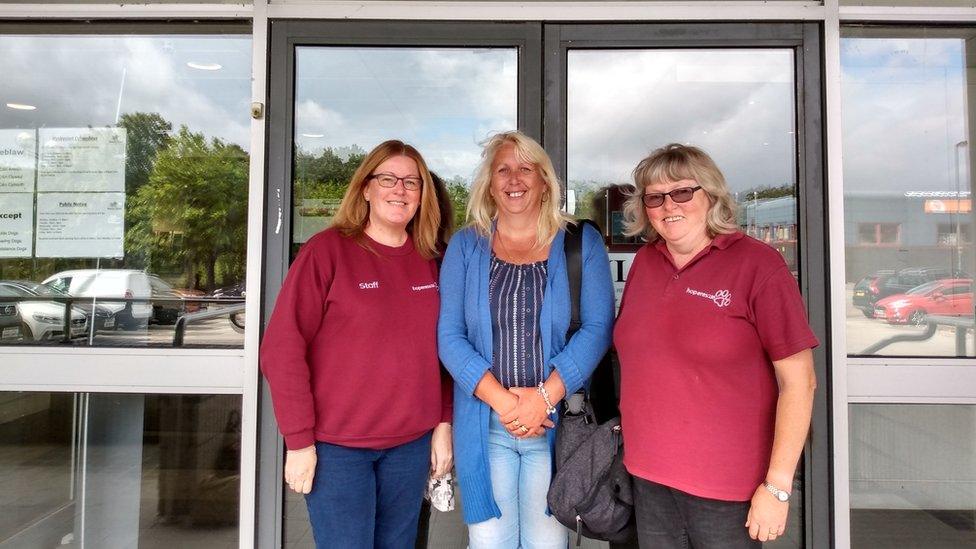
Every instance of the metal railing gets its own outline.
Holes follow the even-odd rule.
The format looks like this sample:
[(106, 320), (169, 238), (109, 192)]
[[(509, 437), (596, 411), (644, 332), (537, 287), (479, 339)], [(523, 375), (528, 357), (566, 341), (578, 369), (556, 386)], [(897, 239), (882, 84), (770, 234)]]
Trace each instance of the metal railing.
[(955, 346), (956, 356), (966, 356), (967, 335), (970, 330), (976, 329), (976, 322), (973, 317), (950, 316), (940, 315), (927, 315), (925, 319), (926, 327), (923, 332), (915, 334), (904, 334), (890, 337), (880, 341), (864, 349), (860, 355), (871, 355), (892, 344), (903, 342), (923, 341), (932, 338), (935, 334), (939, 326), (953, 327), (955, 331)]

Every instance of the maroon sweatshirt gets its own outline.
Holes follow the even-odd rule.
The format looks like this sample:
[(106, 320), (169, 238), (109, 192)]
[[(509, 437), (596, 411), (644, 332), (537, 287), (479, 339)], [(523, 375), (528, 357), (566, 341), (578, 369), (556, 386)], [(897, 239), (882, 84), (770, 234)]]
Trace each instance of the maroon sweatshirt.
[(420, 256), (410, 239), (401, 247), (388, 247), (363, 236), (370, 249), (330, 228), (316, 235), (304, 245), (290, 269), (280, 292), (260, 349), (261, 368), (268, 381), (279, 428), (289, 449), (300, 449), (321, 441), (349, 447), (383, 449), (412, 441), (443, 421), (451, 421), (452, 388), (450, 378), (439, 366), (436, 345), (436, 330), (439, 306), (436, 263)]

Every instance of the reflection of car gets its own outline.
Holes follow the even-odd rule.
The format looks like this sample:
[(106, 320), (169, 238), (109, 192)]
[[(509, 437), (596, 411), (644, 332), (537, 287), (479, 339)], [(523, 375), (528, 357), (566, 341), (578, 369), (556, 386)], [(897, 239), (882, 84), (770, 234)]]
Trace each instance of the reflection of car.
[[(65, 315), (65, 305), (57, 302), (37, 300), (17, 302), (17, 308), (21, 318), (24, 338), (39, 341), (62, 337), (64, 333)], [(77, 337), (86, 335), (87, 321), (87, 316), (84, 310), (72, 306), (71, 313), (70, 337)], [(16, 284), (4, 281), (0, 283), (0, 295), (25, 298), (40, 298), (41, 296)]]
[(17, 309), (16, 302), (6, 301), (2, 297), (14, 297), (11, 291), (0, 288), (0, 340), (20, 339), (21, 335), (21, 319)]
[(895, 273), (895, 270), (879, 270), (868, 275), (860, 279), (855, 285), (853, 289), (853, 305), (861, 310), (864, 315), (870, 318), (873, 317), (874, 311), (873, 303), (877, 301), (880, 290), (879, 282)]
[(870, 318), (874, 316), (875, 303), (879, 300), (892, 295), (905, 293), (911, 289), (926, 283), (941, 279), (968, 276), (961, 273), (954, 273), (944, 268), (907, 268), (896, 271), (878, 271), (862, 279), (854, 286), (853, 304), (860, 309), (864, 315)]
[[(95, 331), (113, 330), (116, 326), (115, 314), (110, 308), (98, 303), (93, 307), (91, 301), (83, 299), (75, 302), (71, 305), (85, 312), (90, 324), (92, 321), (92, 311), (95, 311), (94, 318)], [(32, 292), (41, 297), (49, 297), (66, 298), (71, 296), (54, 288), (43, 284), (29, 281), (8, 281), (9, 284), (17, 286), (28, 291)]]
[(972, 279), (944, 279), (920, 285), (903, 294), (897, 294), (879, 300), (875, 305), (875, 317), (887, 320), (890, 323), (908, 323), (917, 325), (924, 323), (926, 314), (957, 316), (973, 316)]
[(216, 289), (210, 295), (217, 298), (242, 298), (246, 297), (245, 282), (239, 282), (239, 283), (229, 286)]
[[(246, 292), (245, 281), (230, 286), (219, 288), (211, 292), (210, 296), (214, 298), (232, 300), (236, 302), (241, 302), (246, 296)], [(242, 309), (229, 314), (229, 319), (234, 329), (240, 333), (243, 333), (245, 326), (245, 316)], [(223, 306), (221, 303), (216, 306)]]
[[(128, 329), (145, 328), (152, 314), (152, 305), (148, 300), (151, 296), (151, 288), (148, 275), (142, 271), (123, 269), (80, 269), (60, 272), (44, 280), (44, 284), (75, 297), (90, 297), (113, 312), (120, 327)], [(111, 298), (144, 298), (147, 302), (112, 302)]]
[(153, 300), (152, 305), (153, 309), (152, 322), (160, 324), (175, 324), (179, 317), (188, 312), (194, 312), (201, 309), (200, 303), (192, 298), (205, 296), (203, 291), (188, 289), (175, 289), (157, 276), (149, 275), (149, 281), (151, 288)]

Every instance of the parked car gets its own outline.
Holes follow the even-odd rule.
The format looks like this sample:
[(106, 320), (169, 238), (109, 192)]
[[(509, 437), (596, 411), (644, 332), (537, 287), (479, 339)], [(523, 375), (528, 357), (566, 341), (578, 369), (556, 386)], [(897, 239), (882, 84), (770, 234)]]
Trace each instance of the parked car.
[[(148, 300), (153, 296), (148, 274), (142, 271), (125, 269), (80, 269), (60, 272), (45, 279), (44, 284), (75, 297), (90, 297), (114, 313), (118, 326), (125, 329), (143, 329), (147, 326), (152, 315), (152, 303)], [(114, 298), (143, 298), (146, 302), (132, 302), (110, 301)]]
[(211, 292), (210, 296), (217, 298), (246, 298), (246, 290), (244, 282), (240, 282), (231, 286), (218, 288)]
[(880, 287), (879, 282), (894, 274), (895, 270), (880, 270), (869, 274), (860, 279), (855, 285), (853, 289), (853, 305), (862, 311), (865, 316), (872, 319), (874, 315), (874, 302), (878, 300), (877, 296), (880, 292)]
[(883, 319), (892, 324), (911, 324), (918, 325), (924, 323), (927, 314), (954, 316), (974, 316), (972, 285), (972, 279), (945, 279), (922, 284), (903, 294), (897, 294), (879, 300), (875, 306), (875, 317)]
[(153, 311), (151, 322), (159, 324), (175, 324), (179, 317), (189, 312), (194, 312), (201, 309), (201, 303), (192, 298), (205, 296), (203, 291), (190, 289), (175, 289), (167, 283), (155, 275), (148, 275), (153, 299), (152, 304)]
[[(91, 326), (94, 320), (94, 326), (96, 331), (101, 331), (114, 330), (116, 326), (115, 314), (110, 307), (97, 303), (93, 306), (91, 301), (87, 299), (81, 299), (72, 303), (73, 306), (84, 311), (88, 319), (88, 325)], [(18, 286), (41, 297), (52, 297), (63, 298), (70, 297), (70, 295), (50, 286), (40, 283), (29, 281), (19, 281), (8, 281), (9, 284)]]
[(16, 302), (12, 301), (5, 301), (3, 297), (16, 297), (12, 291), (0, 288), (0, 340), (16, 340), (20, 339), (22, 334), (21, 327), (22, 321), (18, 311)]
[[(241, 303), (246, 297), (246, 289), (245, 282), (241, 281), (233, 285), (216, 289), (209, 294), (212, 298), (225, 299), (234, 303)], [(245, 326), (245, 315), (243, 310), (240, 310), (230, 313), (228, 317), (236, 332), (243, 333)], [(224, 307), (224, 304), (215, 304), (219, 307)], [(214, 303), (209, 306), (213, 307)]]
[[(21, 327), (24, 339), (32, 339), (36, 341), (43, 341), (63, 337), (64, 333), (65, 315), (66, 305), (61, 303), (43, 300), (41, 295), (24, 288), (18, 284), (7, 281), (0, 281), (0, 291), (3, 295), (38, 299), (17, 302), (17, 307), (21, 320)], [(83, 337), (87, 332), (87, 316), (84, 310), (77, 307), (71, 307), (70, 337)]]
[(957, 273), (945, 268), (907, 268), (896, 271), (890, 270), (880, 270), (861, 279), (854, 287), (853, 300), (854, 306), (860, 309), (865, 316), (869, 318), (875, 317), (875, 304), (881, 299), (898, 294), (903, 294), (920, 285), (940, 279), (961, 278), (968, 277), (963, 273)]

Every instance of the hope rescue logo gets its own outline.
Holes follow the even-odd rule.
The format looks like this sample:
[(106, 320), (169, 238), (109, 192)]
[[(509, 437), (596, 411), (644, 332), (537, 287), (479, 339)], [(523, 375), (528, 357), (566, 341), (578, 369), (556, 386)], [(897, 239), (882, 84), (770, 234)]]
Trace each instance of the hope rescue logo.
[(720, 290), (712, 294), (692, 289), (690, 287), (685, 289), (687, 294), (711, 300), (717, 307), (721, 308), (729, 306), (732, 298), (730, 290)]

